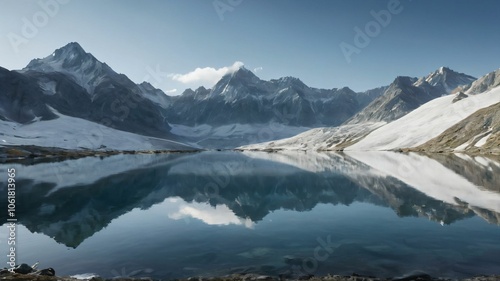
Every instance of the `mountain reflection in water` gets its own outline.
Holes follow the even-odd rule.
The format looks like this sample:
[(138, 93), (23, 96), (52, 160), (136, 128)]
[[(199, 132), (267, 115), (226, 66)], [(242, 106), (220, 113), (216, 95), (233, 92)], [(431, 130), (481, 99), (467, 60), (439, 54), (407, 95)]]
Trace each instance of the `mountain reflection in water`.
[[(288, 271), (296, 256), (313, 251), (317, 238), (326, 233), (333, 215), (361, 226), (368, 235), (362, 243), (346, 239), (352, 234), (346, 233), (344, 238), (338, 238), (335, 253), (317, 271), (335, 273), (353, 271), (394, 276), (412, 269), (412, 260), (403, 265), (399, 253), (417, 251), (416, 241), (425, 240), (434, 251), (440, 247), (425, 234), (410, 234), (403, 230), (381, 230), (391, 210), (399, 217), (425, 217), (435, 225), (452, 225), (468, 218), (479, 217), (488, 223), (472, 222), (485, 228), (485, 239), (499, 234), (500, 204), (500, 159), (459, 155), (437, 155), (432, 158), (414, 153), (376, 152), (317, 153), (291, 152), (268, 153), (258, 152), (203, 152), (192, 154), (137, 155), (119, 155), (101, 159), (96, 157), (27, 166), (18, 164), (0, 167), (0, 173), (12, 167), (17, 169), (17, 214), (20, 224), (30, 231), (20, 230), (20, 241), (25, 234), (33, 250), (21, 248), (21, 256), (41, 260), (39, 249), (49, 248), (46, 236), (71, 249), (68, 259), (78, 259), (84, 271), (99, 271), (103, 275), (114, 275), (131, 262), (116, 256), (151, 254), (151, 266), (140, 266), (159, 275), (177, 277), (208, 273), (227, 273), (226, 269), (253, 271), (272, 274)], [(104, 245), (102, 251), (111, 253), (108, 259), (117, 260), (116, 265), (109, 261), (106, 269), (81, 259), (89, 259), (85, 244), (102, 243), (111, 232), (126, 235), (131, 224), (148, 226), (142, 233), (149, 241), (136, 237), (134, 232), (123, 241)], [(467, 262), (473, 258), (463, 256), (458, 264), (442, 263), (437, 271), (453, 277), (500, 269), (500, 265), (492, 259), (481, 267)], [(380, 247), (368, 241), (378, 236), (373, 230), (407, 236), (404, 241), (384, 248), (398, 239), (391, 237)], [(498, 245), (491, 249), (488, 241), (480, 241), (486, 250), (480, 253), (483, 260), (500, 253)], [(162, 268), (160, 254), (169, 254), (158, 249), (164, 247), (180, 256), (169, 257), (171, 268)], [(199, 250), (198, 257), (184, 257), (181, 253), (191, 253), (195, 239)], [(260, 231), (269, 234), (265, 243), (252, 236)], [(46, 261), (63, 262), (63, 258), (44, 253)], [(160, 238), (167, 225), (176, 238)], [(68, 266), (62, 265), (62, 271), (68, 274), (82, 272)], [(425, 257), (416, 255), (414, 262), (420, 266), (425, 265)], [(290, 230), (276, 238), (269, 233), (278, 232), (280, 227)], [(373, 210), (373, 216), (352, 210)], [(353, 261), (348, 256), (355, 257), (359, 268), (351, 268)], [(436, 259), (443, 261), (452, 254), (446, 253)], [(143, 243), (143, 252), (132, 246)], [(6, 192), (2, 192), (0, 199), (6, 203)], [(197, 234), (205, 237), (203, 242), (196, 240)], [(194, 259), (199, 267), (190, 267)], [(7, 218), (4, 213), (0, 218), (5, 222)], [(443, 254), (448, 247), (442, 244)], [(470, 238), (460, 232), (464, 240)], [(450, 240), (460, 244), (456, 237)], [(230, 237), (222, 242), (220, 237)], [(237, 252), (237, 259), (230, 257)], [(223, 247), (214, 246), (223, 242)]]

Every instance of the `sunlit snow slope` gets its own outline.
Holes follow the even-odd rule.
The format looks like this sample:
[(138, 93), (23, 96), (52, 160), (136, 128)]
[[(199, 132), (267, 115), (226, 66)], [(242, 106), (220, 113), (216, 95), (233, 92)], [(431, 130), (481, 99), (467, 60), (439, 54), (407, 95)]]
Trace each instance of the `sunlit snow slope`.
[(142, 150), (165, 149), (189, 149), (190, 147), (181, 143), (158, 138), (140, 135), (114, 129), (92, 122), (82, 119), (63, 115), (54, 111), (55, 114), (59, 115), (59, 118), (47, 121), (37, 121), (27, 124), (22, 124), (0, 120), (0, 145), (32, 145), (44, 147), (55, 147), (69, 149), (90, 149), (113, 150)]
[(478, 110), (500, 102), (500, 86), (483, 93), (476, 95), (472, 95), (460, 101), (453, 103), (454, 95), (445, 96), (431, 101), (418, 108), (407, 115), (384, 126), (372, 132), (362, 140), (346, 149), (347, 150), (389, 150), (401, 148), (409, 148), (418, 146), (436, 137), (450, 127), (464, 119)]

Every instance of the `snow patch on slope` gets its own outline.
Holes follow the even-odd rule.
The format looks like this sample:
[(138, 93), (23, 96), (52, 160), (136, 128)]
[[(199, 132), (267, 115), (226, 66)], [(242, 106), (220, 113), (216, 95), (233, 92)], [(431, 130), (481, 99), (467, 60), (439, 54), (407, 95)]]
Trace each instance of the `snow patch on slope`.
[(486, 145), (486, 143), (488, 139), (491, 135), (491, 133), (487, 134), (485, 137), (481, 138), (478, 142), (476, 142), (475, 146), (478, 147), (482, 147), (485, 143)]
[(385, 122), (370, 122), (360, 124), (344, 125), (337, 127), (329, 127), (312, 129), (290, 138), (281, 140), (245, 146), (241, 147), (242, 149), (249, 150), (264, 150), (268, 149), (287, 150), (333, 150), (340, 145), (349, 141), (356, 141), (369, 133), (369, 132), (386, 124)]
[(346, 150), (390, 150), (394, 149), (415, 147), (424, 143), (436, 137), (450, 127), (459, 122), (478, 110), (500, 102), (500, 86), (485, 93), (472, 96), (454, 103), (452, 101), (456, 95), (450, 95), (435, 99), (425, 104), (403, 117), (375, 130), (359, 142), (347, 148)]
[(39, 83), (38, 83), (44, 94), (49, 95), (55, 95), (56, 93), (57, 82), (55, 81), (39, 81)]
[(461, 145), (455, 148), (454, 151), (462, 151), (466, 150), (466, 149), (470, 144), (470, 142), (466, 142)]
[(139, 135), (114, 129), (82, 119), (58, 114), (59, 118), (48, 121), (36, 121), (25, 125), (17, 123), (4, 121), (0, 120), (0, 136), (3, 145), (32, 145), (44, 147), (55, 147), (67, 149), (118, 150), (141, 150), (164, 149), (189, 149), (187, 145), (169, 140)]

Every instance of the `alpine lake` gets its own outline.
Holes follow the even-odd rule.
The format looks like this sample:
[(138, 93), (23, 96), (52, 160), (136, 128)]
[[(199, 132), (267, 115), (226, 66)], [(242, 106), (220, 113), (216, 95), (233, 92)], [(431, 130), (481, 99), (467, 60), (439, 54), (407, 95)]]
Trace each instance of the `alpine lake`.
[[(420, 272), (439, 277), (461, 278), (485, 274), (500, 274), (500, 158), (459, 154), (426, 156), (413, 153), (379, 152), (346, 152), (342, 153), (205, 151), (197, 153), (180, 153), (153, 155), (119, 155), (33, 164), (1, 164), (0, 171), (3, 179), (13, 167), (16, 171), (17, 261), (31, 265), (39, 260), (41, 268), (54, 267), (58, 276), (92, 273), (105, 277), (149, 277), (165, 279), (184, 278), (192, 276), (218, 276), (236, 273), (291, 276), (337, 274), (356, 274), (394, 277)], [(6, 222), (0, 230), (2, 263), (6, 268), (8, 227)], [(0, 202), (7, 202), (6, 184), (0, 194)], [(8, 221), (7, 212), (1, 212), (2, 223)]]

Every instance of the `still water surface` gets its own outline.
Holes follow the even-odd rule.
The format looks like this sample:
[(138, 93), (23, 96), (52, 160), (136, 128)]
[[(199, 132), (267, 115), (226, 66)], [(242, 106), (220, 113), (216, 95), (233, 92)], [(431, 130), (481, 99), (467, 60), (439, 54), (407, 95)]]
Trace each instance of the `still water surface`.
[[(337, 154), (331, 153), (310, 153), (205, 152), (193, 154), (115, 156), (106, 158), (90, 158), (32, 165), (13, 164), (0, 166), (0, 172), (5, 176), (7, 168), (17, 168), (18, 261), (30, 264), (40, 261), (42, 267), (54, 267), (58, 275), (95, 273), (105, 277), (122, 276), (166, 278), (219, 275), (248, 272), (271, 275), (342, 274), (354, 273), (382, 276), (400, 276), (416, 271), (444, 277), (462, 277), (483, 274), (500, 274), (500, 160), (462, 155), (437, 156), (433, 159), (421, 155), (386, 152)], [(2, 253), (7, 253), (7, 230), (5, 226), (0, 229)], [(5, 202), (6, 192), (2, 191), (1, 200)]]

